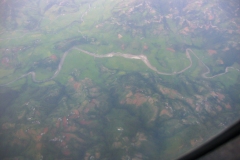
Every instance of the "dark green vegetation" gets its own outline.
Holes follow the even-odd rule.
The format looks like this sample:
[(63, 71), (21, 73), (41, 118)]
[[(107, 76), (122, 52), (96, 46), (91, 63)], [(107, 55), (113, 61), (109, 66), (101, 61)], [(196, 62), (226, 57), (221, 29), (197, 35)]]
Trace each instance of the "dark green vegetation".
[[(174, 0), (167, 1), (141, 0), (112, 1), (108, 0), (28, 0), (24, 1), (0, 0), (0, 84), (5, 84), (29, 72), (35, 72), (37, 80), (48, 80), (57, 71), (62, 56), (68, 52), (59, 74), (52, 80), (45, 83), (35, 83), (30, 75), (0, 88), (0, 123), (1, 127), (0, 136), (0, 159), (63, 159), (135, 159), (139, 160), (152, 159), (172, 159), (199, 145), (235, 121), (239, 116), (239, 86), (239, 49), (239, 4), (235, 4), (234, 0), (226, 2), (221, 0), (207, 1), (202, 0), (196, 1)], [(74, 49), (74, 46), (96, 54), (103, 55), (113, 52), (127, 53), (134, 55), (144, 54), (153, 66), (160, 71), (170, 73), (179, 71), (187, 67), (190, 63), (186, 55), (186, 49), (191, 48), (196, 54), (210, 69), (209, 77), (218, 74), (224, 73), (227, 66), (232, 67), (229, 72), (214, 78), (204, 79), (202, 74), (207, 72), (205, 66), (196, 57), (192, 56), (193, 65), (189, 69), (179, 75), (169, 76), (159, 75), (139, 60), (120, 57), (104, 58), (97, 58)]]

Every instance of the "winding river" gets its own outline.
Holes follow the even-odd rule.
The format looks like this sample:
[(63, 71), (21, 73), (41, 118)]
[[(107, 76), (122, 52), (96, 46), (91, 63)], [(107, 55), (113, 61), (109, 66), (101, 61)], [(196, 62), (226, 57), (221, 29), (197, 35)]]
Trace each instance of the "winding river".
[[(87, 54), (96, 58), (110, 58), (115, 56), (118, 57), (123, 57), (129, 59), (135, 59), (140, 60), (149, 68), (155, 72), (160, 75), (164, 75), (171, 76), (183, 73), (184, 72), (190, 68), (191, 68), (192, 64), (192, 57), (190, 56), (191, 54), (197, 58), (205, 67), (208, 70), (200, 76), (204, 77), (202, 78), (209, 78), (207, 79), (213, 78), (226, 74), (229, 70), (230, 69), (235, 69), (239, 71), (238, 69), (231, 67), (227, 67), (225, 70), (225, 72), (212, 76), (207, 76), (210, 72), (210, 70), (208, 66), (204, 63), (202, 61), (190, 48), (186, 49), (186, 57), (189, 59), (190, 63), (187, 67), (179, 71), (171, 73), (162, 72), (158, 70), (149, 62), (148, 58), (144, 55), (137, 55), (121, 53), (117, 52), (113, 52), (103, 55), (97, 55), (99, 54), (89, 52), (80, 48), (73, 47), (64, 53), (58, 65), (58, 67), (57, 69), (51, 77), (45, 80), (39, 81), (41, 80), (36, 80), (36, 73), (32, 71), (25, 74), (24, 74), (16, 79), (0, 86), (5, 86), (15, 82), (21, 79), (30, 75), (31, 75), (33, 82), (38, 83), (42, 83), (50, 81), (54, 79), (58, 75), (61, 70), (61, 69), (66, 57), (70, 51), (74, 49), (82, 52), (83, 53)], [(80, 19), (82, 21), (76, 21), (76, 22), (80, 23), (84, 21), (83, 17), (86, 16), (91, 7), (90, 3), (89, 6), (86, 10), (86, 11), (82, 13)], [(16, 38), (21, 38), (25, 36), (28, 33), (26, 33), (19, 37)], [(67, 27), (72, 25), (75, 21), (69, 25)], [(3, 40), (7, 40), (5, 39), (0, 39), (0, 41)], [(12, 38), (8, 38), (6, 39), (10, 39)], [(78, 32), (80, 32), (82, 34), (79, 30)]]
[(156, 69), (156, 67), (152, 66), (148, 59), (145, 55), (138, 55), (128, 54), (117, 52), (113, 52), (103, 55), (97, 55), (99, 54), (89, 52), (80, 48), (74, 47), (64, 53), (58, 65), (58, 67), (57, 69), (51, 77), (45, 80), (39, 81), (40, 80), (36, 80), (36, 73), (34, 72), (29, 72), (23, 75), (12, 81), (0, 86), (5, 86), (15, 82), (29, 75), (31, 75), (33, 82), (38, 83), (42, 83), (50, 81), (54, 79), (58, 75), (61, 70), (61, 69), (66, 57), (70, 51), (75, 49), (76, 50), (80, 51), (83, 53), (87, 54), (96, 58), (110, 58), (115, 56), (117, 57), (121, 57), (129, 59), (135, 59), (143, 61), (146, 66), (160, 75), (166, 75), (171, 76), (183, 73), (184, 72), (190, 68), (191, 68), (192, 64), (192, 57), (189, 55), (191, 54), (195, 56), (205, 67), (208, 70), (200, 76), (204, 77), (202, 78), (209, 78), (207, 79), (213, 78), (226, 74), (229, 70), (230, 69), (235, 69), (239, 71), (239, 70), (233, 67), (226, 67), (225, 72), (212, 76), (208, 76), (206, 75), (210, 73), (210, 70), (208, 66), (204, 63), (202, 61), (193, 51), (189, 48), (186, 49), (186, 57), (189, 59), (190, 63), (187, 67), (177, 72), (170, 73), (162, 72)]

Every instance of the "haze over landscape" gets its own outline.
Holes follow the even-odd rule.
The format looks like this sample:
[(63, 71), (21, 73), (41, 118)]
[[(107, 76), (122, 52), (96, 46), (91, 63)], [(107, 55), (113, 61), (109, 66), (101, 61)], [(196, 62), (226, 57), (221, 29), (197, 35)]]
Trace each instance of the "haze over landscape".
[(240, 110), (240, 35), (239, 2), (234, 0), (197, 0), (64, 0), (0, 0), (0, 138), (0, 159), (7, 160), (24, 160), (28, 159), (39, 160), (64, 160), (74, 159), (94, 160), (107, 159), (123, 160), (174, 159), (204, 143), (239, 119)]

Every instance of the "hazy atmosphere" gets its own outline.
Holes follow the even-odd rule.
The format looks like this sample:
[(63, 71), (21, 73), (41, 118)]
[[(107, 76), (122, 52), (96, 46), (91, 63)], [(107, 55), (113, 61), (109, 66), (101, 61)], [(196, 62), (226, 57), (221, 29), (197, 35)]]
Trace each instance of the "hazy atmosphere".
[(240, 118), (240, 7), (239, 0), (97, 0), (0, 0), (0, 142), (0, 159), (5, 160), (157, 160), (175, 159), (202, 144), (216, 135)]

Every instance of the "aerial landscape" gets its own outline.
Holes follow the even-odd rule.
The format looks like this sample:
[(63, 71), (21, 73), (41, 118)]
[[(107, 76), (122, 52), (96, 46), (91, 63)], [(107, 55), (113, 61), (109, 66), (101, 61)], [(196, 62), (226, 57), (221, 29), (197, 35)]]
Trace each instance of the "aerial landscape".
[(80, 160), (143, 160), (174, 159), (192, 150), (210, 139), (225, 129), (239, 119), (240, 105), (240, 3), (234, 0), (196, 0), (71, 0), (0, 0), (0, 142), (0, 159), (7, 160)]

